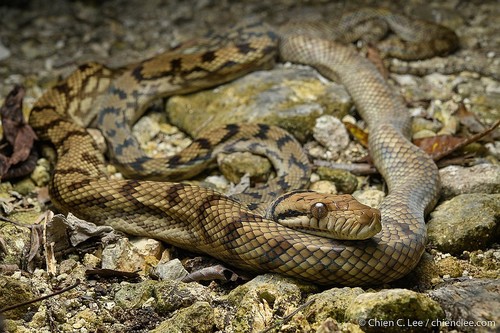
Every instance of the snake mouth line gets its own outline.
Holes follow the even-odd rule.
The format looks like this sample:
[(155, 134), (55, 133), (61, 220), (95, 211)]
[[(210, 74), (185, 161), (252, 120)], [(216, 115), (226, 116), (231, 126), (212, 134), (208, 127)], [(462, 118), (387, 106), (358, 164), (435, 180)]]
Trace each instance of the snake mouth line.
[(364, 214), (361, 222), (353, 218), (345, 218), (331, 219), (328, 221), (319, 221), (315, 218), (310, 218), (306, 216), (299, 216), (287, 219), (280, 219), (279, 222), (287, 227), (292, 229), (322, 237), (340, 240), (365, 240), (371, 238), (382, 230), (381, 221), (381, 217), (377, 210), (370, 210), (374, 214)]

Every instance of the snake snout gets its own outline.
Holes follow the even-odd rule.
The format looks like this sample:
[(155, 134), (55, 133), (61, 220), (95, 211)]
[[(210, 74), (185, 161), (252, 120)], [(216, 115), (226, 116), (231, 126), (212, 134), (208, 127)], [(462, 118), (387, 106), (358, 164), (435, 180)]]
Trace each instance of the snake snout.
[(356, 231), (353, 239), (357, 239), (361, 240), (368, 239), (372, 237), (381, 231), (382, 227), (381, 222), (381, 215), (379, 210), (370, 208), (365, 210), (361, 216), (359, 220), (359, 227)]

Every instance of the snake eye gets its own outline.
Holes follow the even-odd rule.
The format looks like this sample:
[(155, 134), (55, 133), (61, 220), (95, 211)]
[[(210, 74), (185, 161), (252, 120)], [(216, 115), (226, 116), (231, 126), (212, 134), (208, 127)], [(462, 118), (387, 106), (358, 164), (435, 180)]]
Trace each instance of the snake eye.
[(327, 216), (328, 212), (326, 205), (324, 203), (318, 202), (319, 203), (315, 203), (311, 208), (311, 212), (312, 216), (318, 220), (320, 220), (325, 217)]

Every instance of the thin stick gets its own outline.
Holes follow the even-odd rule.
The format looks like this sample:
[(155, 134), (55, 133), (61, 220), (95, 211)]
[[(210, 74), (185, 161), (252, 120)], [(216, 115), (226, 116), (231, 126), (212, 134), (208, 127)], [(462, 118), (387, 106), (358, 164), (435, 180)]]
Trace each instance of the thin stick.
[(81, 283), (79, 279), (77, 279), (75, 284), (72, 285), (66, 288), (60, 290), (48, 295), (43, 296), (21, 303), (10, 306), (0, 309), (0, 313), (1, 313), (20, 307), (44, 300), (57, 295), (61, 294), (77, 287)]

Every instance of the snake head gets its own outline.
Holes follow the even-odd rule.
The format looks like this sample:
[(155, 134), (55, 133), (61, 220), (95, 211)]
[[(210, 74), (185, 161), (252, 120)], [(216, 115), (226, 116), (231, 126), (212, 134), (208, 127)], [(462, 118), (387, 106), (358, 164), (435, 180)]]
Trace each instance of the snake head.
[(271, 205), (267, 213), (267, 217), (287, 227), (323, 237), (342, 240), (362, 240), (370, 238), (376, 234), (381, 230), (381, 216), (379, 210), (370, 207), (362, 204), (350, 195), (337, 195), (323, 194), (311, 191), (295, 191), (283, 195), (277, 198)]

